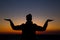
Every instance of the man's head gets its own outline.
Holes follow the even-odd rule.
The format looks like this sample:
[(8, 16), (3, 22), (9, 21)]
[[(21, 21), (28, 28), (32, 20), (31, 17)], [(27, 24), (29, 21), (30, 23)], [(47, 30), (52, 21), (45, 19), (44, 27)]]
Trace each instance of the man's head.
[(28, 21), (31, 21), (32, 19), (32, 15), (30, 14), (29, 13), (26, 17), (27, 22)]

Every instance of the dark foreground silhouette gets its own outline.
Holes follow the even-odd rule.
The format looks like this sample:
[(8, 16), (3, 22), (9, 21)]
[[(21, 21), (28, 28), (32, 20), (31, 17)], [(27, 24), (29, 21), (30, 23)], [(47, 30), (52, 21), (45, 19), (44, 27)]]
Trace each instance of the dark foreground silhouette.
[(23, 23), (22, 25), (14, 26), (13, 21), (12, 23), (11, 19), (6, 19), (4, 20), (9, 21), (11, 26), (13, 30), (22, 30), (22, 36), (21, 40), (37, 40), (36, 37), (36, 36), (35, 32), (38, 31), (45, 31), (48, 25), (48, 22), (54, 21), (49, 19), (48, 19), (43, 26), (43, 27), (37, 25), (32, 22), (32, 16), (33, 15), (29, 14), (26, 16), (26, 20), (27, 20), (25, 24)]
[[(60, 34), (42, 34), (40, 35), (36, 35), (37, 40), (60, 40)], [(17, 34), (0, 34), (0, 40), (21, 40), (21, 36), (23, 35)]]

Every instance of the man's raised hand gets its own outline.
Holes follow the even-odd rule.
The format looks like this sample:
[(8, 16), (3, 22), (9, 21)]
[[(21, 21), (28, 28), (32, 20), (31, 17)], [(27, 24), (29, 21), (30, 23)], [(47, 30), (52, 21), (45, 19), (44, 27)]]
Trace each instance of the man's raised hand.
[(46, 21), (50, 22), (54, 20), (49, 19)]
[(10, 21), (11, 21), (11, 19), (5, 19), (3, 20)]

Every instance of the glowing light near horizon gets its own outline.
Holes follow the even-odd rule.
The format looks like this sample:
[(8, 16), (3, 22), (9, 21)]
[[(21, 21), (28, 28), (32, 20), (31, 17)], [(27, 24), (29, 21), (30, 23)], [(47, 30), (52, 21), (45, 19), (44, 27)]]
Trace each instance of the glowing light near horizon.
[[(23, 32), (18, 30), (17, 31), (15, 30), (16, 31), (12, 30), (12, 29), (9, 22), (7, 21), (2, 21), (5, 22), (0, 25), (1, 26), (0, 33), (6, 33), (19, 34)], [(53, 31), (60, 30), (60, 29), (56, 28), (56, 24), (55, 26), (56, 23), (51, 23), (53, 22), (49, 23), (48, 22), (48, 26), (46, 31)], [(15, 20), (16, 19), (12, 20), (16, 27), (16, 25), (21, 25), (21, 24), (26, 22), (26, 20), (24, 19), (17, 19)], [(33, 18), (33, 23), (35, 23), (40, 26), (44, 26), (43, 25), (45, 22), (45, 20), (39, 22), (39, 19), (35, 18), (34, 20)], [(37, 30), (37, 34), (42, 33), (44, 32), (38, 32)], [(36, 19), (36, 20), (35, 21), (35, 19)]]

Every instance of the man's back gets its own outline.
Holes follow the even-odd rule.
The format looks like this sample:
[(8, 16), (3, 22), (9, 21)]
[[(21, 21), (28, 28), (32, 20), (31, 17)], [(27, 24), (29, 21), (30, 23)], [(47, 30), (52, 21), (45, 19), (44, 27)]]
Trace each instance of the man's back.
[(35, 39), (35, 34), (36, 36), (35, 32), (36, 30), (34, 29), (36, 29), (35, 25), (31, 22), (26, 22), (26, 24), (22, 24), (21, 26), (23, 27), (22, 32), (22, 38), (25, 39)]
[(36, 40), (35, 31), (45, 31), (48, 25), (48, 22), (54, 21), (49, 19), (48, 19), (43, 26), (44, 27), (38, 26), (37, 25), (32, 23), (32, 15), (30, 14), (29, 13), (26, 17), (26, 21), (27, 19), (26, 23), (19, 26), (20, 25), (15, 26), (11, 20), (12, 19), (6, 19), (4, 20), (9, 21), (11, 26), (13, 30), (22, 30), (22, 40)]

